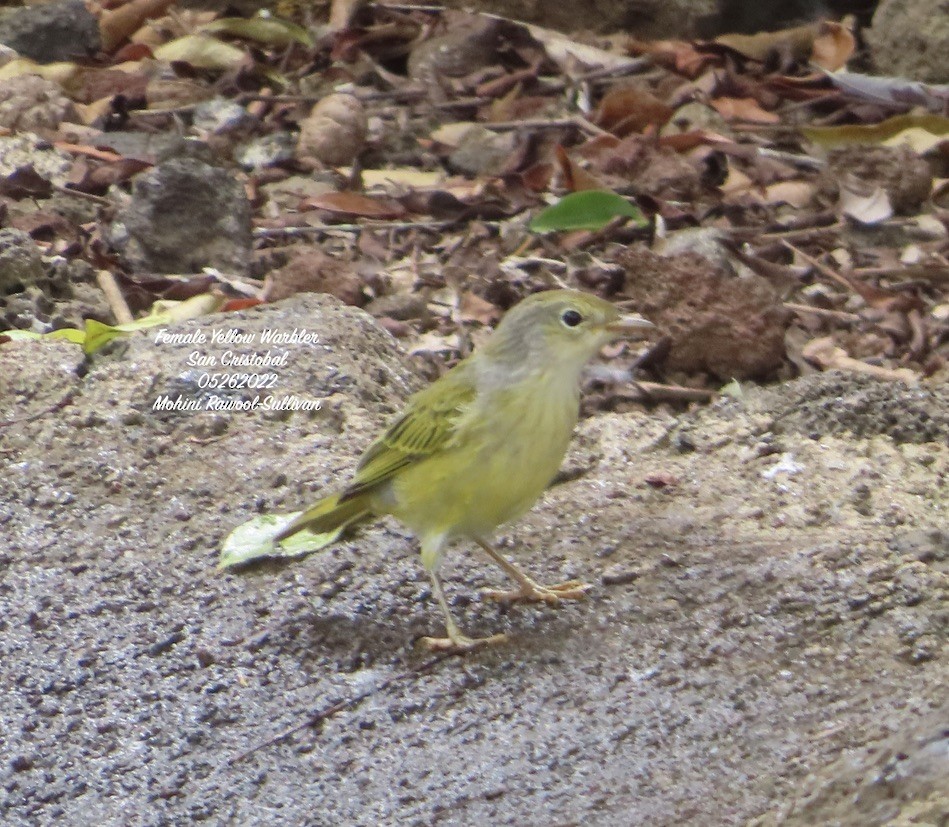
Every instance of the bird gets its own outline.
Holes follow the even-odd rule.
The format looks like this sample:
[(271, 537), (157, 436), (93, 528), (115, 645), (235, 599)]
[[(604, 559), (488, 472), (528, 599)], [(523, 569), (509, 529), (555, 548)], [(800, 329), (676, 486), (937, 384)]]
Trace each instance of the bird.
[(604, 299), (574, 289), (557, 289), (532, 294), (508, 310), (484, 344), (427, 387), (409, 397), (404, 408), (362, 455), (348, 484), (300, 513), (272, 538), (278, 543), (305, 529), (318, 533), (350, 529), (389, 514), (418, 537), (422, 563), (430, 578), (433, 593), (444, 617), (446, 636), (422, 638), (419, 642), (431, 651), (461, 653), (506, 641), (504, 633), (473, 639), (462, 632), (451, 613), (438, 570), (448, 545), (459, 539), (474, 541), (516, 584), (516, 590), (484, 590), (484, 596), (504, 602), (529, 601), (556, 605), (562, 600), (581, 600), (591, 586), (578, 580), (547, 586), (541, 585), (496, 550), (491, 541), (496, 530), (529, 510), (556, 476), (568, 448), (579, 414), (581, 372), (606, 343), (655, 327), (640, 315), (626, 314)]

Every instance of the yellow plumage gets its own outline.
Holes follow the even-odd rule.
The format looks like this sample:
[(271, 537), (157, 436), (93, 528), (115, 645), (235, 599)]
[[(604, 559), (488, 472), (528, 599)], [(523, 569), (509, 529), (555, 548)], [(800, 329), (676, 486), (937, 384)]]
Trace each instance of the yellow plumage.
[(486, 345), (408, 401), (405, 410), (363, 454), (350, 485), (307, 509), (276, 537), (278, 542), (305, 528), (321, 533), (389, 513), (419, 536), (423, 563), (431, 575), (435, 593), (446, 617), (447, 639), (426, 639), (433, 648), (465, 649), (503, 639), (503, 635), (474, 641), (460, 633), (448, 609), (436, 570), (449, 541), (462, 537), (474, 540), (519, 583), (520, 589), (508, 598), (556, 602), (560, 599), (581, 597), (586, 587), (573, 582), (553, 587), (541, 587), (494, 551), (488, 540), (497, 527), (527, 512), (553, 479), (567, 450), (579, 410), (579, 379), (583, 366), (604, 344), (622, 334), (652, 326), (638, 316), (621, 316), (612, 305), (596, 297), (567, 289), (533, 295), (508, 312)]

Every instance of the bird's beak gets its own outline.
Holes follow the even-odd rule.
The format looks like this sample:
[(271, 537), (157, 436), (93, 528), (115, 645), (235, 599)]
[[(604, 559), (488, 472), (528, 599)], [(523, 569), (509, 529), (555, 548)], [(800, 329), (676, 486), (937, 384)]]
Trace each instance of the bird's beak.
[(642, 331), (654, 329), (655, 325), (639, 315), (626, 315), (615, 321), (606, 325), (606, 329), (612, 334), (618, 337), (628, 337), (634, 334)]

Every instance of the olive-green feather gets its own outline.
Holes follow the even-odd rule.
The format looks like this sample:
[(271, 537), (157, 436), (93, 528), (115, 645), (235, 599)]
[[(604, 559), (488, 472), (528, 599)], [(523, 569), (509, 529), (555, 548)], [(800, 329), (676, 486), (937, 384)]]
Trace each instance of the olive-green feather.
[(455, 426), (460, 416), (475, 397), (475, 387), (469, 379), (470, 371), (459, 366), (425, 389), (411, 396), (404, 412), (365, 452), (359, 462), (354, 479), (341, 495), (341, 502), (366, 493), (392, 478), (401, 469), (450, 446), (455, 434)]
[(342, 500), (341, 495), (337, 493), (324, 498), (299, 515), (273, 538), (275, 542), (280, 542), (304, 529), (317, 533), (325, 533), (357, 524), (372, 516), (366, 497), (356, 497)]
[(279, 542), (304, 529), (321, 533), (357, 524), (372, 516), (369, 504), (374, 491), (404, 468), (451, 445), (457, 419), (475, 396), (475, 386), (469, 381), (470, 369), (463, 363), (425, 389), (410, 397), (403, 413), (365, 452), (359, 462), (354, 479), (343, 491), (327, 496), (302, 513), (276, 535), (275, 541)]

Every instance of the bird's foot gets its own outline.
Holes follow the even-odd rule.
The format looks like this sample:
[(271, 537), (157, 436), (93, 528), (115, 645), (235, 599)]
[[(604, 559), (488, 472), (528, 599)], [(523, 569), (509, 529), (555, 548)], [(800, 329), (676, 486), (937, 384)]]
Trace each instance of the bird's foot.
[(500, 644), (506, 642), (509, 637), (505, 634), (498, 634), (483, 638), (471, 638), (461, 634), (455, 634), (444, 637), (423, 637), (418, 642), (419, 646), (435, 653), (464, 654), (483, 648)]
[(566, 582), (549, 586), (544, 586), (531, 582), (523, 584), (519, 589), (510, 590), (483, 589), (481, 593), (484, 598), (509, 605), (518, 602), (542, 602), (555, 606), (562, 600), (579, 600), (584, 598), (593, 585), (577, 580), (572, 580)]

